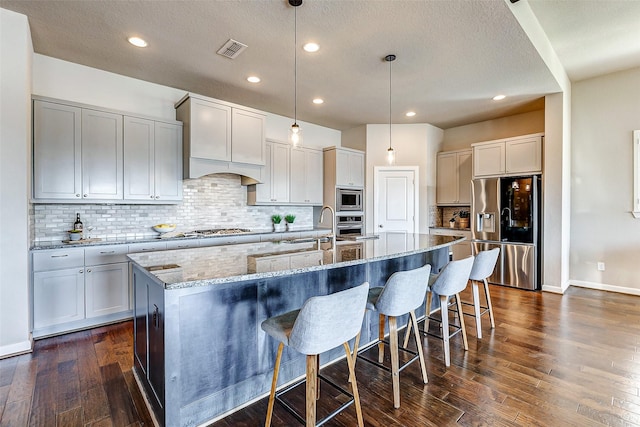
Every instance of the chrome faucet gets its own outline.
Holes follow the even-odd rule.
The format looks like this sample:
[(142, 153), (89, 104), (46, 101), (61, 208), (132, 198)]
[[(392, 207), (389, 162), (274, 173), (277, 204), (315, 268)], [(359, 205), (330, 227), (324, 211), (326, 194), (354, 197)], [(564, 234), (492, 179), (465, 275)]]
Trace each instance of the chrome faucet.
[(508, 214), (507, 219), (508, 217), (508, 226), (511, 227), (513, 223), (511, 209), (507, 207), (506, 207), (502, 209), (501, 215), (504, 215), (504, 213), (506, 210)]
[(332, 233), (330, 237), (331, 237), (331, 250), (335, 250), (336, 242), (336, 224), (335, 213), (334, 209), (330, 206), (326, 205), (324, 205), (321, 211), (319, 220), (319, 224), (323, 223), (324, 215), (324, 211), (328, 208), (331, 214), (331, 227)]

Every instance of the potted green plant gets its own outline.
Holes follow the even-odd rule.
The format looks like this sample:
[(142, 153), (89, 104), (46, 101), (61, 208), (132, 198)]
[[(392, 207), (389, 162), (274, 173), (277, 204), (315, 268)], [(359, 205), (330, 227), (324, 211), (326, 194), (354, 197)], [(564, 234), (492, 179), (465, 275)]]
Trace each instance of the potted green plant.
[(284, 218), (286, 222), (286, 228), (288, 232), (292, 224), (293, 224), (295, 220), (296, 216), (292, 214), (287, 214)]
[(271, 218), (273, 226), (273, 231), (279, 231), (282, 219), (281, 215), (279, 215), (275, 214), (277, 215), (272, 215)]

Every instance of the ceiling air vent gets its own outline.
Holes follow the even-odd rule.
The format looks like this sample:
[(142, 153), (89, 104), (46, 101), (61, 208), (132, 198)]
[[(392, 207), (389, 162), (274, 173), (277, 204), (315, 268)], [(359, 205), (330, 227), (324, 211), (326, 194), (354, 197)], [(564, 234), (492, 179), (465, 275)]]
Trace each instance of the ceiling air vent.
[(230, 39), (216, 52), (223, 56), (231, 59), (235, 59), (238, 55), (248, 47), (244, 44), (232, 39)]

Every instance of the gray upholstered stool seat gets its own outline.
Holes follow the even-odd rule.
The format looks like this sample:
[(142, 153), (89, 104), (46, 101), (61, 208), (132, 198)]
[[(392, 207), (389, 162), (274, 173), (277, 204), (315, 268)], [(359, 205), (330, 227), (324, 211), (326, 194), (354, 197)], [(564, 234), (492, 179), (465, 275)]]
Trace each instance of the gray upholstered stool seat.
[[(477, 338), (482, 339), (481, 316), (488, 313), (490, 318), (491, 329), (495, 329), (495, 322), (487, 279), (493, 273), (501, 248), (497, 247), (487, 251), (482, 251), (475, 256), (475, 260), (470, 275), (469, 279), (472, 285), (472, 293), (473, 303), (462, 302), (467, 305), (473, 305), (476, 324)], [(480, 299), (478, 282), (483, 282), (486, 304), (486, 306), (481, 305)]]
[[(444, 357), (446, 366), (450, 366), (450, 357), (449, 342), (450, 338), (460, 332), (462, 333), (464, 349), (468, 351), (468, 344), (463, 315), (462, 306), (459, 293), (465, 289), (469, 280), (469, 276), (474, 262), (474, 257), (472, 256), (461, 260), (449, 262), (436, 277), (430, 277), (430, 291), (427, 295), (427, 300), (424, 333), (432, 335), (428, 331), (429, 321), (432, 320), (440, 321), (442, 325), (442, 333), (441, 337), (443, 341)], [(448, 311), (449, 305), (449, 301), (453, 296), (455, 303), (456, 310), (460, 324), (459, 325), (449, 324)], [(440, 311), (440, 320), (431, 316), (431, 306), (432, 296), (436, 296), (440, 301), (439, 308), (433, 311)], [(411, 329), (411, 324), (408, 324), (404, 341), (404, 348), (408, 343), (409, 336)], [(455, 330), (450, 334), (450, 326)]]
[[(423, 267), (412, 270), (393, 273), (387, 281), (384, 287), (374, 287), (369, 290), (366, 309), (379, 312), (380, 317), (379, 328), (379, 338), (373, 345), (378, 344), (378, 362), (363, 357), (361, 358), (388, 370), (382, 363), (384, 359), (384, 345), (388, 343), (390, 347), (392, 384), (395, 408), (400, 408), (399, 372), (415, 360), (419, 359), (424, 383), (428, 381), (422, 346), (419, 334), (415, 334), (417, 353), (398, 346), (397, 317), (406, 314), (410, 314), (410, 320), (417, 329), (417, 322), (414, 310), (422, 305), (426, 294), (431, 266), (427, 264)], [(414, 356), (402, 366), (399, 366), (399, 350), (410, 353)], [(385, 316), (388, 320), (389, 328), (389, 342), (384, 342)]]
[[(280, 342), (277, 352), (265, 426), (270, 426), (275, 399), (279, 401), (279, 396), (291, 388), (290, 386), (276, 394), (277, 379), (283, 350), (286, 345), (306, 356), (306, 427), (316, 426), (316, 400), (319, 396), (317, 386), (318, 379), (324, 379), (318, 374), (319, 366), (319, 354), (342, 345), (346, 353), (350, 374), (352, 394), (346, 393), (352, 398), (336, 411), (320, 422), (320, 424), (332, 417), (351, 404), (355, 403), (358, 425), (363, 427), (363, 421), (354, 369), (354, 363), (348, 341), (360, 335), (369, 286), (366, 282), (359, 286), (329, 295), (309, 298), (300, 309), (267, 319), (260, 325), (266, 333)], [(286, 404), (283, 406), (304, 424), (305, 420)], [(334, 387), (346, 392), (332, 383)]]

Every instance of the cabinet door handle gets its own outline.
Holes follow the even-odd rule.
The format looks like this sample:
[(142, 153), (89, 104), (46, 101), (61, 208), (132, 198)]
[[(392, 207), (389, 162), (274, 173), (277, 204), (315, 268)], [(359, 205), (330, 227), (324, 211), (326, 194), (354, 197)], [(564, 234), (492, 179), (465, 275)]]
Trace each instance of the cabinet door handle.
[(79, 270), (79, 272), (81, 275), (84, 271), (83, 270)]
[(113, 250), (111, 251), (101, 251), (100, 254), (112, 254), (116, 252)]
[(93, 271), (91, 269), (87, 269), (88, 274), (89, 273)]
[(155, 196), (151, 195), (150, 198), (153, 199), (154, 197)]
[(157, 305), (155, 303), (154, 305), (154, 309), (152, 317), (153, 326), (156, 328), (159, 328), (160, 324), (159, 317), (159, 309)]
[(84, 199), (85, 198), (89, 196), (86, 194), (83, 195)]
[(69, 254), (64, 254), (62, 255), (51, 255), (51, 258), (58, 258), (67, 257), (68, 255)]
[(80, 195), (78, 192), (75, 196), (79, 198), (80, 196)]
[(160, 199), (160, 196), (155, 196), (155, 199)]

